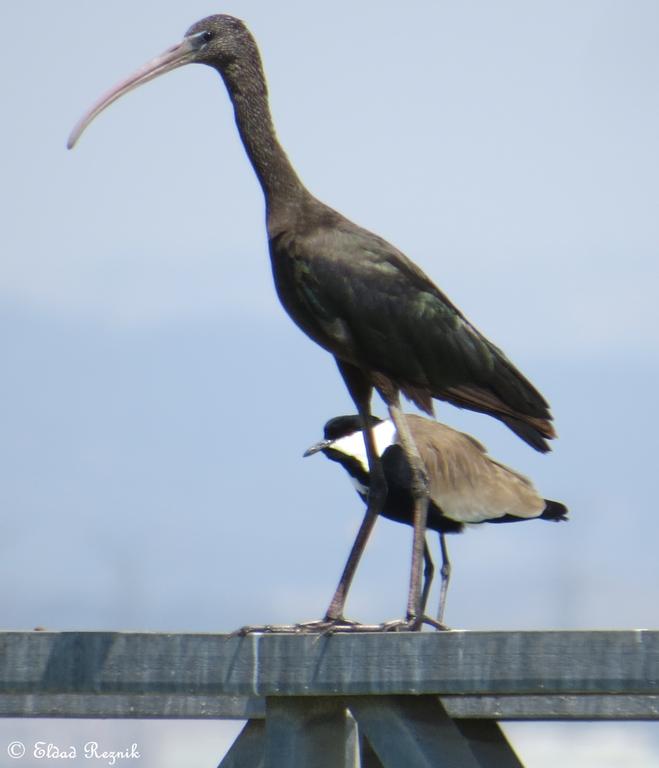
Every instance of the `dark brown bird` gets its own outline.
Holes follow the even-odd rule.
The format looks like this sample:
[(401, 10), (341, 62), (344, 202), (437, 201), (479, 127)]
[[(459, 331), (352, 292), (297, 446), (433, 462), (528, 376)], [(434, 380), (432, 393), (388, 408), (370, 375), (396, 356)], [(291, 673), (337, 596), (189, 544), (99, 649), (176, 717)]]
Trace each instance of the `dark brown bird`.
[(74, 128), (67, 146), (72, 147), (91, 120), (116, 99), (141, 84), (187, 63), (201, 63), (216, 69), (222, 77), (234, 107), (238, 130), (265, 195), (267, 228), (274, 281), (280, 301), (295, 323), (312, 339), (333, 354), (365, 427), (370, 474), (370, 489), (366, 515), (339, 586), (325, 616), (328, 626), (342, 623), (345, 594), (366, 541), (387, 494), (383, 474), (369, 431), (370, 400), (374, 387), (385, 400), (412, 470), (411, 492), (415, 501), (415, 534), (406, 626), (420, 627), (421, 572), (429, 488), (424, 468), (402, 416), (398, 397), (400, 391), (430, 415), (434, 398), (496, 417), (537, 450), (548, 451), (546, 440), (555, 436), (547, 402), (497, 347), (487, 340), (415, 264), (382, 238), (360, 227), (312, 196), (301, 182), (278, 141), (272, 123), (262, 65), (256, 43), (243, 22), (228, 15), (214, 15), (193, 24), (180, 43), (165, 51), (101, 98)]
[[(440, 599), (437, 619), (442, 625), (451, 570), (444, 534), (463, 532), (465, 524), (506, 523), (535, 519), (558, 521), (567, 520), (567, 509), (562, 503), (541, 498), (528, 478), (489, 457), (484, 447), (472, 437), (438, 422), (414, 415), (405, 415), (406, 420), (425, 467), (429, 480), (429, 499), (427, 529), (438, 531), (442, 558)], [(388, 492), (380, 515), (396, 522), (413, 525), (413, 501), (410, 489), (411, 475), (409, 463), (397, 440), (395, 425), (390, 421), (371, 417), (376, 448), (384, 470)], [(362, 501), (367, 501), (370, 479), (361, 419), (356, 415), (334, 417), (324, 425), (324, 439), (307, 450), (305, 456), (321, 452), (329, 459), (340, 464), (349, 475)], [(422, 611), (424, 611), (434, 572), (434, 566), (427, 544), (424, 549), (425, 568), (422, 595)]]

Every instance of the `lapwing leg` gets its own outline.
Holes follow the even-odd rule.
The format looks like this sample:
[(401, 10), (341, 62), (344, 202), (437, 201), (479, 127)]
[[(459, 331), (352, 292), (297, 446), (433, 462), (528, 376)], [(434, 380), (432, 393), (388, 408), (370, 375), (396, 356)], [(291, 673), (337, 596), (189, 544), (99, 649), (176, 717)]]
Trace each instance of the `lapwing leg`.
[(448, 587), (451, 573), (451, 564), (448, 555), (444, 532), (439, 533), (442, 561), (442, 565), (440, 573), (441, 577), (440, 600), (439, 599), (438, 619), (439, 623), (443, 624), (443, 620)]
[(327, 610), (324, 621), (329, 623), (333, 622), (346, 623), (343, 617), (344, 608), (348, 592), (364, 549), (378, 516), (382, 509), (386, 498), (387, 488), (381, 462), (376, 450), (371, 424), (370, 402), (372, 391), (371, 385), (360, 370), (350, 365), (337, 360), (337, 364), (361, 418), (369, 467), (369, 492), (366, 512), (350, 553), (334, 595)]
[(402, 411), (398, 391), (382, 393), (387, 403), (389, 412), (396, 429), (399, 442), (409, 462), (411, 473), (411, 493), (414, 505), (414, 532), (410, 581), (407, 606), (407, 620), (412, 629), (420, 629), (424, 619), (421, 602), (422, 594), (421, 582), (422, 576), (422, 562), (424, 555), (426, 525), (429, 495), (429, 486), (426, 470), (409, 428), (407, 421)]
[[(428, 541), (424, 541), (424, 560), (423, 587), (421, 597), (421, 613), (425, 614), (428, 597), (434, 576), (434, 565), (427, 542)], [(441, 623), (441, 616), (439, 620)]]
[[(404, 630), (409, 628), (404, 620), (395, 620), (374, 624), (362, 624), (344, 618), (342, 614), (337, 618), (332, 618), (327, 615), (321, 620), (300, 622), (295, 624), (244, 626), (229, 635), (229, 637), (244, 636), (254, 633), (262, 633), (266, 634), (285, 633), (299, 634), (309, 632), (327, 633), (356, 631), (363, 632), (375, 632)], [(447, 629), (442, 623), (443, 608), (440, 608), (439, 623), (425, 615), (426, 606), (434, 575), (435, 569), (430, 551), (426, 540), (424, 548), (424, 558), (423, 587), (421, 597), (421, 608), (422, 622), (440, 630)], [(441, 533), (443, 563), (442, 570), (442, 587), (444, 584), (445, 564), (448, 564), (447, 580), (451, 569)], [(445, 597), (445, 587), (440, 597), (440, 603)], [(352, 550), (358, 545), (356, 540)], [(342, 579), (348, 567), (347, 563)]]
[[(427, 602), (434, 575), (434, 565), (427, 542), (425, 539), (424, 544), (423, 557), (424, 561), (423, 580), (423, 586), (421, 594), (420, 622), (414, 624), (412, 628), (418, 628), (421, 624), (425, 623), (438, 630), (445, 630), (448, 628), (440, 620), (436, 621), (425, 614)], [(393, 620), (381, 623), (379, 626), (380, 631), (398, 631), (410, 628), (410, 622), (402, 620)]]

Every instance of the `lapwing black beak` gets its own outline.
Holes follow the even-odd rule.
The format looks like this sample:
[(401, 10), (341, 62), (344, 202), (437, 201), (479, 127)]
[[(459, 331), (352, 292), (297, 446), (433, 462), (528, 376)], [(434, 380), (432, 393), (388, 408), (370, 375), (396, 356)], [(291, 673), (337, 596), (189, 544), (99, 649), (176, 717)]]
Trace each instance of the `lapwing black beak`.
[(308, 448), (304, 453), (302, 457), (307, 457), (312, 455), (324, 449), (331, 445), (333, 441), (328, 439), (324, 439)]

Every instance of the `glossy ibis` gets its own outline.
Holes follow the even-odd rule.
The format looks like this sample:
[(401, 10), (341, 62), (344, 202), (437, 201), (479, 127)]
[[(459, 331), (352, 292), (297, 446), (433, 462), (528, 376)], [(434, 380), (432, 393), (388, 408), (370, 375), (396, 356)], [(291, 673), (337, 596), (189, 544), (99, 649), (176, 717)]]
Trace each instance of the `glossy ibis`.
[(120, 96), (154, 78), (188, 63), (205, 64), (220, 72), (234, 107), (239, 133), (265, 195), (267, 229), (274, 280), (279, 299), (295, 323), (316, 342), (332, 353), (363, 422), (370, 470), (370, 490), (366, 514), (340, 584), (324, 618), (329, 626), (342, 623), (345, 592), (386, 493), (383, 474), (369, 430), (370, 400), (374, 387), (387, 404), (412, 471), (411, 492), (415, 501), (413, 554), (406, 620), (400, 624), (417, 629), (420, 625), (421, 573), (428, 494), (426, 473), (400, 410), (400, 391), (430, 415), (433, 397), (498, 418), (535, 449), (548, 451), (547, 439), (555, 437), (547, 402), (496, 346), (489, 342), (415, 264), (382, 238), (358, 226), (312, 196), (302, 184), (276, 137), (270, 114), (266, 85), (257, 44), (242, 21), (227, 15), (213, 15), (194, 24), (180, 41), (105, 94), (82, 118), (72, 132), (67, 146), (72, 147), (91, 120)]
[[(488, 456), (484, 447), (472, 437), (436, 421), (413, 415), (406, 415), (409, 429), (425, 465), (429, 481), (430, 495), (426, 527), (439, 533), (442, 562), (438, 621), (442, 624), (451, 567), (443, 534), (463, 532), (464, 524), (507, 523), (539, 518), (554, 521), (567, 520), (567, 510), (564, 504), (542, 498), (527, 478)], [(383, 467), (388, 491), (380, 515), (396, 522), (413, 525), (413, 503), (410, 465), (396, 437), (396, 428), (392, 421), (371, 416), (371, 422), (375, 445)], [(367, 501), (369, 486), (369, 471), (361, 420), (358, 415), (334, 417), (324, 426), (324, 439), (308, 449), (304, 455), (308, 456), (321, 451), (327, 458), (340, 464), (348, 473), (362, 501)], [(424, 549), (425, 566), (421, 606), (423, 612), (434, 572), (434, 565), (426, 542)]]

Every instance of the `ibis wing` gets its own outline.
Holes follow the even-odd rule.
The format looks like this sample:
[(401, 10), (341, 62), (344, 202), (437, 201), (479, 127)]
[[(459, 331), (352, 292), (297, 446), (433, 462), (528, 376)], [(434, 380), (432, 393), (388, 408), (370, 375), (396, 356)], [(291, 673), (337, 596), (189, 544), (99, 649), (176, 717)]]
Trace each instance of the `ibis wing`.
[(543, 438), (554, 436), (547, 403), (498, 348), (483, 336), (417, 266), (386, 241), (336, 215), (324, 225), (317, 223), (305, 231), (286, 234), (273, 238), (271, 245), (275, 282), (281, 301), (291, 316), (307, 334), (338, 357), (361, 368), (385, 375), (406, 393), (426, 393), (425, 400), (434, 397), (499, 418), (524, 439), (539, 450), (549, 450)]
[(521, 390), (528, 390), (527, 395), (516, 398), (523, 407), (524, 399), (536, 401), (547, 410), (544, 401), (499, 349), (485, 338), (419, 268), (399, 251), (382, 239), (357, 227), (341, 229), (320, 228), (297, 242), (297, 282), (300, 299), (306, 303), (309, 312), (322, 320), (328, 334), (334, 336), (337, 344), (345, 343), (345, 358), (363, 362), (401, 382), (428, 388), (433, 395), (441, 397), (442, 390), (463, 385), (489, 388), (504, 369)]
[(350, 231), (320, 229), (312, 235), (301, 238), (288, 251), (289, 266), (294, 272), (296, 315), (303, 315), (305, 324), (315, 326), (314, 339), (343, 359), (388, 375), (398, 382), (435, 390), (485, 377), (492, 353), (491, 345), (471, 326), (460, 312), (419, 269), (402, 254), (380, 238), (357, 229)]

